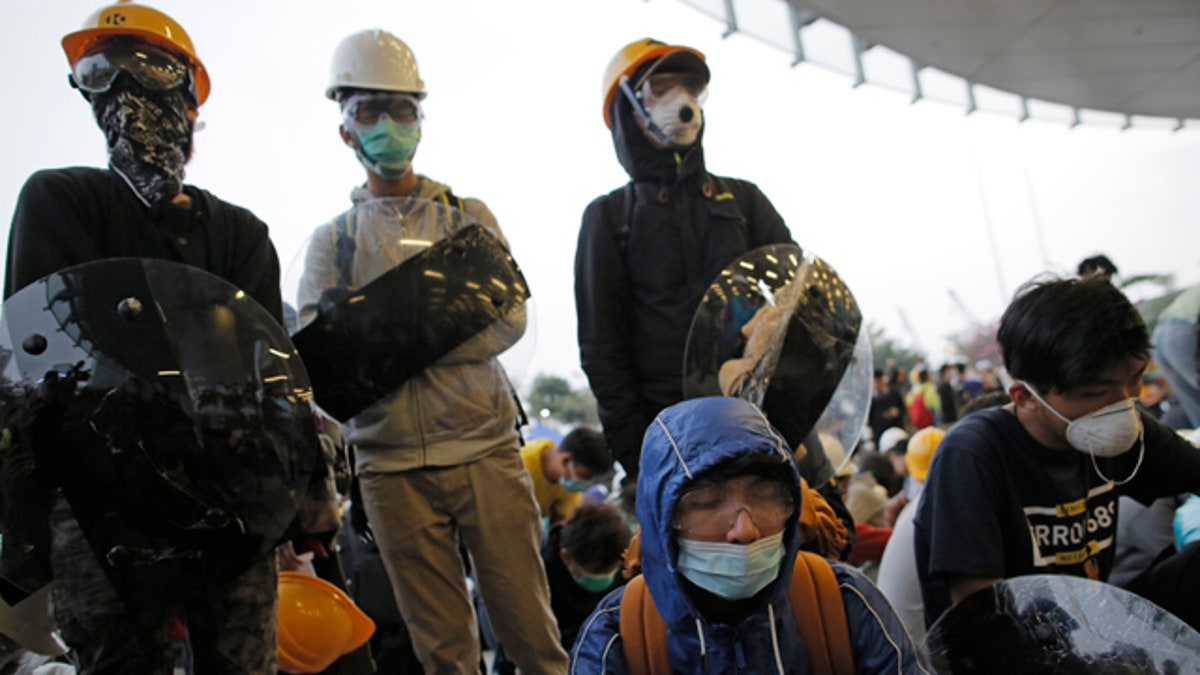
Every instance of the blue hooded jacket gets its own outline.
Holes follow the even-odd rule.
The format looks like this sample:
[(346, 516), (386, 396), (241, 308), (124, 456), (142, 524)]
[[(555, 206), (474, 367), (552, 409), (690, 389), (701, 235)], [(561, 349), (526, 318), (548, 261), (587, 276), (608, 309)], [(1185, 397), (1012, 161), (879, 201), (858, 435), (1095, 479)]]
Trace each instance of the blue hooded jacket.
[[(786, 458), (798, 495), (800, 478), (785, 442), (756, 407), (739, 399), (724, 396), (689, 400), (662, 411), (647, 431), (643, 445), (637, 495), (637, 509), (641, 532), (641, 563), (646, 585), (667, 626), (669, 658), (675, 673), (771, 673), (800, 675), (810, 673), (808, 653), (796, 626), (788, 595), (793, 564), (799, 548), (799, 504), (789, 518), (784, 531), (785, 556), (779, 576), (755, 596), (753, 609), (736, 624), (715, 624), (702, 615), (689, 596), (676, 565), (678, 547), (674, 540), (670, 516), (683, 487), (693, 478), (730, 459), (755, 454)], [(875, 586), (853, 568), (831, 561), (842, 592), (857, 673), (928, 673), (900, 620)], [(618, 626), (624, 586), (608, 595), (585, 622), (571, 652), (570, 675), (623, 674), (627, 672)]]

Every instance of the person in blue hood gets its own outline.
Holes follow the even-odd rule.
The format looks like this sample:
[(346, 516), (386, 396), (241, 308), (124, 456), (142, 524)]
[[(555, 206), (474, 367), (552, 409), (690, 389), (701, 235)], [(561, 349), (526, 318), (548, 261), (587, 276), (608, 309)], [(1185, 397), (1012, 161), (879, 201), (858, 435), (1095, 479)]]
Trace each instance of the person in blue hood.
[[(792, 570), (799, 548), (800, 476), (784, 440), (755, 405), (729, 396), (692, 399), (664, 409), (652, 423), (644, 438), (638, 482), (637, 512), (641, 531), (641, 574), (667, 629), (667, 646), (672, 672), (809, 674), (809, 648), (800, 636), (789, 598)], [(853, 568), (831, 561), (844, 604), (856, 673), (926, 673), (930, 672), (895, 613), (875, 586)], [(627, 666), (620, 635), (622, 587), (608, 595), (585, 622), (571, 651), (571, 673), (620, 674), (634, 671)]]

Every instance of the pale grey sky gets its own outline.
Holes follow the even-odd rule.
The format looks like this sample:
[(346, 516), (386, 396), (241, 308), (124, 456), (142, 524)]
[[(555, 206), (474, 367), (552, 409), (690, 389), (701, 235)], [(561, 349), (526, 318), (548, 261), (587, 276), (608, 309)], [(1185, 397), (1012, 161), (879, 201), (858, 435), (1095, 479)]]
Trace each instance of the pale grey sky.
[[(1071, 272), (1079, 259), (1102, 250), (1126, 273), (1173, 272), (1181, 285), (1200, 282), (1200, 130), (1081, 128), (981, 114), (968, 117), (959, 108), (927, 101), (911, 105), (905, 97), (806, 65), (790, 67), (790, 58), (741, 34), (722, 39), (723, 25), (674, 0), (511, 0), (372, 0), (260, 2), (162, 0), (154, 4), (188, 29), (213, 79), (212, 95), (200, 113), (207, 127), (199, 133), (187, 180), (256, 212), (270, 227), (286, 277), (312, 228), (348, 207), (348, 191), (364, 177), (359, 164), (337, 136), (337, 107), (323, 97), (330, 55), (339, 38), (360, 28), (384, 27), (410, 43), (429, 91), (423, 141), (414, 163), (417, 170), (451, 185), (457, 194), (482, 198), (496, 214), (533, 289), (536, 324), (508, 362), (523, 385), (539, 372), (555, 373), (583, 385), (576, 349), (572, 265), (580, 215), (589, 200), (625, 182), (601, 116), (600, 77), (609, 58), (628, 41), (647, 36), (692, 45), (707, 53), (713, 74), (708, 100), (705, 148), (710, 171), (758, 182), (786, 219), (797, 241), (835, 266), (856, 295), (867, 318), (904, 343), (918, 341), (935, 363), (942, 359), (943, 337), (967, 325), (947, 291), (953, 288), (978, 320), (996, 317), (1017, 285), (1043, 270)], [(105, 163), (103, 140), (83, 99), (66, 84), (67, 65), (58, 42), (102, 3), (60, 0), (51, 5), (23, 0), (5, 3), (7, 34), (0, 44), (6, 100), (0, 125), (0, 213), (10, 215), (23, 180), (37, 168)]]

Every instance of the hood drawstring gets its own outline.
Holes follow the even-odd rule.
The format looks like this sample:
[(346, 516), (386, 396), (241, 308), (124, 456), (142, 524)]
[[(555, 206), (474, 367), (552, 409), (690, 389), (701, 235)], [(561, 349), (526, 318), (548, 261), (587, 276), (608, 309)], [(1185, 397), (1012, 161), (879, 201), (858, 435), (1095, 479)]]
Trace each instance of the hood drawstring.
[(708, 670), (707, 650), (702, 626), (699, 618), (695, 618), (695, 623), (700, 643), (702, 669), (706, 671)]
[(781, 653), (774, 611), (772, 603), (768, 603), (768, 610), (773, 650), (778, 671), (782, 675), (785, 673), (782, 661)]

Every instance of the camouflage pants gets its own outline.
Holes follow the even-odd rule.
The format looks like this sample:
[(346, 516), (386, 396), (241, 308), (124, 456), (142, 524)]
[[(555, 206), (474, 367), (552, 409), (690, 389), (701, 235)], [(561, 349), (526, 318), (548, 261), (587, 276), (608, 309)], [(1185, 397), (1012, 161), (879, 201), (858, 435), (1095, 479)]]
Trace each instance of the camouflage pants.
[(171, 675), (177, 650), (171, 635), (172, 621), (178, 617), (186, 621), (195, 673), (269, 675), (276, 672), (276, 607), (278, 578), (273, 554), (264, 557), (239, 577), (215, 592), (174, 609), (158, 612), (129, 612), (110, 584), (64, 498), (58, 498), (52, 518), (52, 562), (54, 577), (52, 588), (54, 611), (62, 636), (77, 657), (77, 675), (109, 674)]

